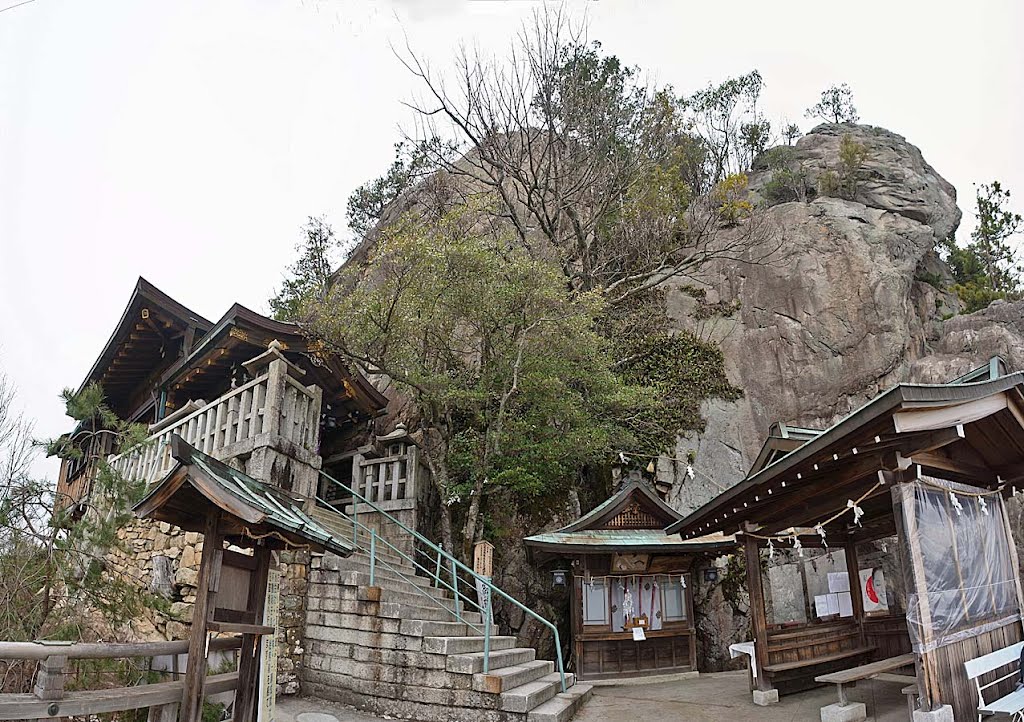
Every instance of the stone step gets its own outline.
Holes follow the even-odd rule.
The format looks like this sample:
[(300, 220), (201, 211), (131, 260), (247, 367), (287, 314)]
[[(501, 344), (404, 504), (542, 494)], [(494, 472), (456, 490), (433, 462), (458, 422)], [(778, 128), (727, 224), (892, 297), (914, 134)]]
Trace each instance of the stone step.
[(337, 583), (350, 586), (376, 586), (397, 591), (409, 591), (411, 586), (416, 586), (418, 590), (411, 593), (430, 596), (437, 598), (446, 598), (448, 593), (444, 590), (437, 589), (427, 584), (408, 583), (401, 579), (386, 573), (375, 575), (374, 584), (370, 585), (370, 576), (368, 572), (350, 571), (340, 571), (335, 573), (339, 575)]
[[(458, 621), (451, 607), (424, 606), (430, 602), (421, 597), (424, 605), (403, 603), (383, 602), (380, 606), (380, 614), (384, 616), (431, 621)], [(479, 612), (461, 612), (462, 620), (470, 624), (481, 625), (482, 619)]]
[[(405, 619), (400, 622), (399, 633), (410, 636), (419, 637), (433, 637), (446, 636), (450, 637), (479, 635), (483, 629), (475, 629), (464, 623), (455, 621), (435, 621), (412, 619)], [(499, 633), (498, 625), (491, 625), (491, 635), (496, 637)]]
[[(417, 619), (433, 621), (459, 621), (451, 605), (443, 606), (436, 606), (432, 603), (444, 600), (435, 600), (417, 595), (402, 602), (391, 601), (388, 594), (382, 590), (381, 601), (344, 598), (332, 599), (310, 598), (307, 602), (307, 614), (318, 612), (325, 612), (395, 619)], [(462, 621), (477, 626), (481, 625), (481, 614), (472, 612), (461, 613)]]
[[(505, 650), (491, 651), (489, 657), (489, 671), (533, 661), (536, 657), (536, 650), (532, 648), (513, 648)], [(451, 655), (447, 656), (446, 669), (451, 672), (462, 674), (475, 674), (483, 671), (484, 663), (484, 653), (481, 651), (472, 653)]]
[[(480, 636), (435, 636), (423, 638), (422, 651), (429, 653), (445, 655), (462, 654), (477, 652), (482, 652), (484, 645), (484, 638)], [(513, 648), (517, 640), (515, 636), (491, 636), (491, 651), (495, 651)]]
[(527, 716), (527, 722), (569, 722), (590, 697), (592, 693), (592, 685), (581, 683), (572, 685), (566, 692), (556, 694), (553, 698), (530, 711)]
[[(551, 699), (561, 692), (561, 675), (556, 671), (537, 680), (519, 686), (505, 692), (500, 695), (499, 709), (511, 712), (526, 713)], [(571, 673), (566, 673), (566, 681), (567, 689), (571, 689), (576, 677)]]
[(554, 668), (554, 662), (543, 660), (535, 660), (519, 665), (515, 665), (495, 670), (488, 673), (478, 673), (473, 675), (473, 682), (472, 689), (476, 691), (494, 694), (499, 694), (519, 686), (536, 680), (552, 672)]

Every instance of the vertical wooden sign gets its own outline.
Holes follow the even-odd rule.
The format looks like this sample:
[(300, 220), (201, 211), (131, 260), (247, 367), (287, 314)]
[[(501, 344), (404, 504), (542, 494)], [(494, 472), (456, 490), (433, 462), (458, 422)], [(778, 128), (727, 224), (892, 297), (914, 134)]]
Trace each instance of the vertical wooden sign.
[[(262, 636), (259, 691), (258, 722), (273, 722), (275, 713), (277, 665), (276, 634)], [(279, 618), (280, 600), (280, 572), (273, 568), (269, 570), (263, 619), (263, 625), (277, 628)]]
[(493, 553), (494, 545), (482, 539), (474, 544), (474, 572), (479, 575), (490, 578), (493, 572)]
[[(473, 556), (473, 569), (475, 573), (489, 580), (493, 572), (493, 544), (484, 540), (474, 543)], [(490, 593), (490, 587), (480, 579), (476, 579), (476, 588), (480, 609), (489, 611), (491, 602)]]

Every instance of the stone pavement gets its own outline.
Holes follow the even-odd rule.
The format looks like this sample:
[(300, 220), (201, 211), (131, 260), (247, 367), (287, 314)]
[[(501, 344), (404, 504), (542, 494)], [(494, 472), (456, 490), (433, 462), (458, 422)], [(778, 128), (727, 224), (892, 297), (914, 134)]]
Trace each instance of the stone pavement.
[[(746, 672), (726, 672), (701, 675), (694, 679), (636, 685), (600, 686), (594, 688), (592, 697), (575, 718), (575, 722), (648, 722), (815, 722), (820, 721), (820, 708), (837, 701), (833, 685), (783, 697), (778, 705), (758, 707), (753, 704), (747, 686)], [(848, 690), (850, 700), (867, 704), (868, 722), (907, 722), (906, 703), (898, 684), (868, 681)], [(382, 718), (362, 713), (352, 708), (317, 699), (288, 697), (278, 699), (276, 722), (333, 722), (325, 718), (316, 719), (311, 713), (331, 714), (339, 722), (374, 722)]]
[[(702, 674), (695, 679), (630, 686), (594, 687), (592, 698), (575, 718), (575, 722), (601, 722), (613, 720), (672, 722), (819, 722), (820, 708), (836, 702), (837, 697), (834, 686), (823, 687), (797, 694), (782, 697), (779, 704), (760, 708), (753, 704), (748, 690), (746, 672)], [(848, 691), (849, 700), (866, 703), (869, 722), (907, 722), (907, 706), (898, 684), (869, 681), (859, 683)]]

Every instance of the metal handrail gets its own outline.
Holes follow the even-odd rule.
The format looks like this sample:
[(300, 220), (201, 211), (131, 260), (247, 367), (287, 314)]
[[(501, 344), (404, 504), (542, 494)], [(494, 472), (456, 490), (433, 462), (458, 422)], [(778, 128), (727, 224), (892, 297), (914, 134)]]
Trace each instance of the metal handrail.
[(353, 535), (355, 537), (356, 498), (360, 500), (409, 534), (416, 540), (438, 554), (450, 563), (456, 595), (456, 614), (458, 619), (458, 595), (456, 570), (461, 570), (471, 576), (476, 581), (483, 584), (488, 593), (487, 603), (481, 608), (484, 626), (484, 647), (483, 670), (486, 674), (489, 670), (491, 614), (490, 597), (495, 593), (551, 630), (554, 637), (556, 656), (562, 692), (567, 690), (563, 658), (558, 629), (553, 623), (541, 616), (492, 583), (490, 579), (479, 574), (421, 534), (415, 531), (350, 487), (321, 470), (320, 475), (352, 495), (353, 519), (354, 524)]
[[(382, 544), (420, 570), (429, 573), (428, 569), (387, 540), (379, 536), (376, 530), (347, 515), (341, 514), (354, 523), (354, 527), (370, 532), (370, 586), (375, 585), (375, 568), (378, 563), (386, 566), (388, 570), (413, 587), (415, 591), (445, 611), (452, 612), (452, 610), (440, 603), (438, 599), (427, 594), (404, 574), (383, 558), (377, 558), (377, 545)], [(440, 579), (436, 579), (438, 583), (456, 595), (456, 606), (460, 597), (477, 608), (483, 617), (483, 611), (479, 604), (460, 592), (457, 588)], [(457, 606), (456, 613), (457, 619), (482, 635), (486, 637), (485, 631), (474, 624), (464, 619)], [(356, 548), (366, 551), (359, 542), (358, 536), (353, 534), (353, 543)], [(317, 495), (316, 500), (326, 506), (331, 506), (328, 502)]]

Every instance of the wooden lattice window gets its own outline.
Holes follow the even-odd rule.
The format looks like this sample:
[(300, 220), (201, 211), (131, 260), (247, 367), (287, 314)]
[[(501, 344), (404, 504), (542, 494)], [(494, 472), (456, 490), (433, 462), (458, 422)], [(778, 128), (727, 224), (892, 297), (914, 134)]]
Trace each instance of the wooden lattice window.
[(642, 509), (638, 503), (634, 502), (609, 521), (608, 526), (614, 529), (641, 529), (658, 528), (661, 526), (655, 518), (650, 514)]

